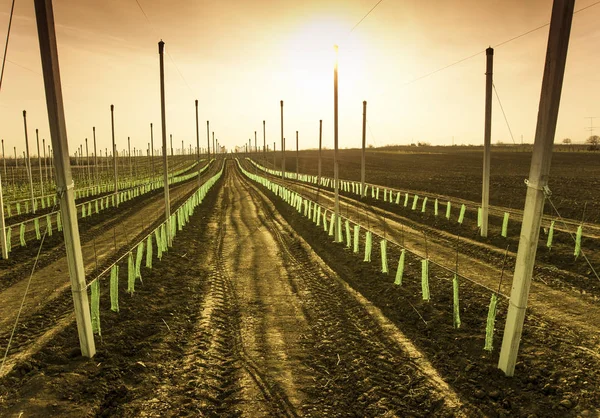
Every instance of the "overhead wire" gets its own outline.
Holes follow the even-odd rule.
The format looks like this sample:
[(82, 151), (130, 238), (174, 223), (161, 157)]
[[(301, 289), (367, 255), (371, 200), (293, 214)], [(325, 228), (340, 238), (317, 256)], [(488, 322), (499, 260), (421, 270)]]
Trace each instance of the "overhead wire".
[(499, 104), (503, 115), (511, 137), (513, 144), (516, 144), (512, 131), (505, 112), (498, 94), (494, 83), (492, 83), (493, 89), (494, 91)]
[(5, 45), (3, 58), (1, 71), (0, 74), (0, 91), (1, 89), (5, 66), (5, 64), (7, 60), (7, 52), (9, 41), (12, 23), (12, 20), (14, 13), (15, 0), (12, 1), (11, 9), (9, 17), (9, 20), (6, 40)]

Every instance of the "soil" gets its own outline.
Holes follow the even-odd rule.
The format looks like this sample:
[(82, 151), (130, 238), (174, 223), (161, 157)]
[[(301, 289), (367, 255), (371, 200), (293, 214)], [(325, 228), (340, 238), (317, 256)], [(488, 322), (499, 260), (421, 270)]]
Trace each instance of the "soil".
[[(330, 236), (269, 191), (245, 179), (230, 160), (223, 176), (196, 210), (188, 225), (176, 236), (173, 247), (150, 270), (144, 268), (134, 294), (127, 294), (122, 273), (120, 287), (120, 313), (111, 312), (107, 281), (101, 282), (101, 336), (96, 338), (98, 352), (91, 360), (81, 357), (67, 295), (63, 307), (52, 310), (52, 303), (41, 307), (33, 323), (50, 333), (47, 321), (59, 322), (65, 326), (42, 341), (35, 335), (38, 347), (18, 361), (15, 368), (0, 380), (0, 415), (7, 416), (338, 416), (514, 416), (533, 417), (596, 416), (600, 407), (600, 357), (589, 331), (575, 327), (571, 318), (549, 318), (549, 314), (532, 308), (527, 318), (515, 378), (506, 378), (496, 367), (507, 302), (500, 298), (492, 353), (482, 350), (490, 291), (461, 280), (460, 292), (462, 325), (459, 330), (452, 326), (452, 288), (447, 271), (431, 265), (431, 302), (421, 300), (420, 263), (409, 255), (403, 286), (393, 285), (393, 273), (381, 274), (378, 239), (373, 242), (373, 263), (365, 263), (343, 245), (333, 244)], [(467, 252), (462, 263), (481, 263), (475, 255)], [(384, 226), (390, 235), (400, 233), (390, 220)], [(587, 329), (599, 329), (591, 314)], [(374, 210), (370, 211), (372, 221), (383, 217)], [(396, 271), (395, 255), (390, 261), (390, 272)]]

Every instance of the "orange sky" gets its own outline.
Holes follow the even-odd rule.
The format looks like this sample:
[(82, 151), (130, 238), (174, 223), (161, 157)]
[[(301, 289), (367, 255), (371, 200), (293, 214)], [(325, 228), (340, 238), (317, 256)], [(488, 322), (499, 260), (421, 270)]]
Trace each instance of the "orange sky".
[[(133, 147), (147, 149), (151, 121), (155, 126), (155, 148), (159, 148), (160, 116), (157, 42), (161, 37), (186, 82), (166, 55), (167, 134), (172, 132), (175, 146), (195, 144), (194, 99), (199, 99), (201, 147), (206, 145), (206, 119), (223, 146), (245, 145), (256, 129), (262, 146), (262, 119), (267, 121), (267, 144), (280, 141), (279, 100), (285, 100), (285, 134), (289, 149), (295, 146), (295, 130), (299, 131), (301, 149), (318, 146), (318, 121), (323, 118), (324, 146), (333, 147), (333, 43), (340, 45), (340, 147), (360, 147), (362, 100), (368, 100), (368, 143), (376, 146), (424, 141), (434, 144), (450, 144), (454, 135), (456, 144), (480, 144), (483, 140), (483, 121), (485, 53), (409, 85), (409, 81), (550, 21), (551, 0), (383, 1), (350, 35), (349, 31), (376, 2), (372, 0), (305, 0), (301, 1), (273, 0), (168, 1), (139, 0), (153, 26), (148, 23), (134, 0), (56, 0), (54, 6), (70, 153), (92, 135), (92, 126), (96, 126), (98, 148), (110, 148), (110, 103), (115, 105), (117, 149), (125, 149), (130, 135)], [(35, 142), (35, 127), (49, 144), (47, 115), (32, 0), (17, 2), (0, 101), (0, 137), (4, 138), (7, 156), (24, 149), (22, 110), (27, 109), (30, 141)], [(548, 31), (547, 27), (495, 49), (494, 80), (516, 141), (533, 142)], [(586, 116), (600, 116), (595, 91), (600, 82), (598, 46), (600, 42), (600, 4), (575, 15), (574, 19), (556, 137), (558, 142), (567, 135), (578, 143), (588, 137)], [(497, 101), (493, 101), (492, 142), (512, 142)], [(10, 0), (1, 0), (0, 25), (2, 40), (6, 33)], [(578, 0), (576, 10), (594, 4), (595, 0)]]

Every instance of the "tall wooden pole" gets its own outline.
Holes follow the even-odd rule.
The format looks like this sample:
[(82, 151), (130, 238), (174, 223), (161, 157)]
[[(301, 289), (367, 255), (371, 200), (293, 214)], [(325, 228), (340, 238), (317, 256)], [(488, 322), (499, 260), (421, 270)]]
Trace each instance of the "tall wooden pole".
[(57, 188), (60, 198), (60, 206), (68, 265), (75, 310), (76, 319), (82, 356), (91, 357), (96, 353), (92, 329), (90, 311), (86, 287), (85, 273), (77, 220), (77, 215), (74, 197), (74, 186), (71, 175), (66, 128), (63, 105), (53, 12), (51, 0), (35, 0), (35, 7), (42, 66), (43, 70), (47, 106), (53, 151), (56, 152), (55, 164), (56, 168)]
[(276, 143), (274, 140), (273, 151), (273, 168), (275, 171), (276, 167)]
[[(118, 179), (117, 156), (117, 152), (115, 139), (114, 126), (114, 106), (112, 103), (110, 107), (111, 111), (111, 123), (112, 141), (112, 145), (113, 149), (112, 152), (113, 156), (114, 190), (114, 194), (117, 195), (118, 193)], [(118, 205), (118, 198), (117, 203)]]
[(334, 45), (335, 53), (334, 82), (334, 189), (335, 193), (334, 210), (335, 214), (334, 235), (334, 242), (341, 242), (341, 232), (339, 228), (340, 223), (339, 218), (340, 214), (339, 207), (339, 180), (338, 157), (338, 46)]
[(361, 165), (361, 197), (364, 197), (366, 195), (365, 190), (366, 168), (366, 119), (367, 105), (367, 101), (363, 101), (363, 112), (362, 135), (362, 142)]
[(257, 145), (257, 131), (254, 131), (255, 141), (254, 140), (255, 145), (254, 154), (255, 154), (255, 158), (258, 159), (257, 154), (258, 150)]
[(174, 154), (173, 149), (172, 138), (172, 134), (170, 134), (170, 151), (171, 151), (170, 155), (173, 156)]
[(93, 127), (93, 134), (94, 154), (94, 177), (97, 185), (98, 183), (99, 185), (98, 170), (98, 164), (97, 153), (96, 140), (95, 127)]
[(37, 127), (36, 129), (36, 134), (37, 148), (38, 162), (38, 166), (40, 181), (40, 196), (44, 196), (44, 187), (42, 173), (41, 157), (40, 148), (39, 133)]
[(132, 159), (130, 141), (130, 137), (128, 137), (128, 159), (129, 163), (130, 179), (131, 181), (132, 175)]
[(198, 100), (195, 100), (196, 124), (197, 149), (196, 150), (197, 155), (198, 175), (198, 186), (200, 187), (201, 183), (200, 176), (200, 151), (199, 134), (199, 130), (198, 109)]
[(285, 179), (285, 153), (284, 134), (283, 113), (283, 108), (284, 104), (283, 100), (280, 101), (281, 115), (281, 142), (282, 156), (281, 169), (281, 173), (282, 179)]
[(5, 217), (3, 200), (2, 178), (0, 175), (0, 239), (1, 255), (4, 260), (8, 259), (8, 247), (6, 233)]
[(153, 136), (153, 123), (150, 123), (151, 133), (150, 152), (151, 160), (151, 164), (152, 176), (153, 178), (155, 174), (154, 161), (154, 155)]
[(508, 376), (513, 376), (520, 344), (538, 242), (548, 180), (562, 87), (575, 0), (555, 0), (553, 5), (539, 107), (535, 139), (527, 188), (527, 192), (519, 244), (508, 311), (498, 366)]
[(216, 148), (215, 143), (214, 130), (212, 133), (213, 152), (213, 154), (216, 158)]
[(266, 165), (266, 135), (265, 120), (263, 120), (263, 157), (265, 165)]
[(47, 156), (46, 151), (45, 139), (43, 137), (42, 141), (42, 145), (44, 156), (44, 165), (45, 179), (46, 183), (50, 184), (49, 183), (48, 168)]
[[(165, 195), (165, 220), (166, 224), (167, 240), (169, 247), (173, 245), (173, 239), (171, 236), (171, 229), (169, 226), (169, 219), (171, 216), (171, 201), (169, 197), (169, 163), (167, 160), (167, 122), (165, 106), (165, 71), (164, 56), (163, 52), (166, 44), (161, 39), (158, 45), (158, 52), (160, 64), (160, 113), (162, 137), (163, 155), (163, 176)], [(173, 155), (173, 136), (171, 136), (171, 155)]]
[(4, 141), (2, 138), (1, 143), (2, 141), (2, 151), (3, 163), (4, 173), (4, 177), (7, 178), (6, 160), (4, 148)]
[(86, 163), (87, 167), (88, 187), (91, 183), (90, 162), (89, 158), (88, 139), (89, 138), (85, 138), (86, 152)]
[[(168, 170), (167, 150), (166, 133), (166, 118), (165, 99), (164, 76), (164, 57), (163, 53), (165, 44), (162, 40), (158, 43), (159, 49), (160, 75), (161, 112), (161, 121), (163, 157), (163, 174), (164, 188), (165, 210), (166, 231), (167, 235), (168, 247), (172, 246), (172, 239), (169, 225), (170, 213), (170, 200), (169, 193)], [(171, 137), (171, 155), (172, 153), (172, 135)]]
[(318, 163), (318, 176), (317, 185), (320, 185), (321, 181), (322, 169), (322, 120), (320, 120), (319, 123), (319, 142)]
[(207, 158), (209, 162), (211, 158), (210, 149), (210, 132), (209, 121), (207, 121)]
[(480, 233), (482, 237), (487, 237), (488, 233), (489, 201), (490, 174), (491, 158), (491, 128), (492, 106), (493, 71), (493, 59), (494, 51), (492, 47), (486, 48), (486, 86), (485, 109), (484, 144), (483, 176), (482, 189), (482, 210), (481, 229)]
[(25, 109), (23, 111), (24, 126), (25, 134), (26, 160), (25, 158), (28, 177), (29, 177), (30, 189), (30, 195), (32, 207), (32, 212), (35, 213), (35, 200), (33, 188), (32, 174), (31, 167), (29, 149), (27, 130), (26, 113)]
[(298, 181), (299, 177), (299, 146), (298, 135), (298, 131), (296, 131), (296, 172), (296, 178)]

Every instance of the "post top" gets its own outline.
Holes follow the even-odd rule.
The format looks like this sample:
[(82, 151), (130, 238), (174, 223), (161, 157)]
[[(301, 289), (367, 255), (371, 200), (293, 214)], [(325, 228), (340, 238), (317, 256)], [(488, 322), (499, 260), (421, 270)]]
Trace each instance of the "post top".
[(112, 103), (110, 107), (111, 111), (115, 110), (114, 109), (114, 105)]
[(23, 115), (25, 118), (26, 114), (26, 110), (23, 110)]
[(161, 40), (163, 39), (161, 39), (158, 44), (159, 50), (159, 54), (162, 54), (164, 49), (164, 45), (165, 43)]
[(363, 105), (366, 105), (367, 103), (367, 102), (365, 99), (363, 102)]
[(280, 103), (281, 106), (283, 106), (283, 100), (281, 100)]
[(494, 55), (494, 50), (491, 46), (486, 49), (486, 55)]
[(196, 98), (195, 103), (196, 107), (198, 105), (198, 101)]
[(95, 126), (93, 126), (93, 131), (95, 131)]

